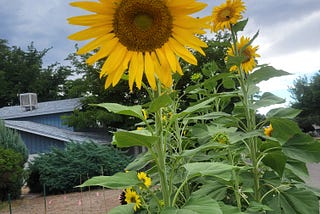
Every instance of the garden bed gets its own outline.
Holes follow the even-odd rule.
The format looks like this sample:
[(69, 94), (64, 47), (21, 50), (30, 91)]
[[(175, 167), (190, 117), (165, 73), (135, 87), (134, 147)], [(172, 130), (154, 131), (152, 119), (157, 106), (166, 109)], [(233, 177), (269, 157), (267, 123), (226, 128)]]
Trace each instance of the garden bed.
[[(98, 190), (93, 190), (84, 192), (80, 192), (58, 195), (54, 195), (43, 197), (43, 195), (37, 194), (31, 194), (24, 190), (21, 199), (12, 201), (11, 208), (12, 206), (12, 214), (70, 214), (74, 213), (79, 214), (89, 214), (93, 213), (98, 214), (106, 213), (114, 207), (119, 205), (119, 201), (118, 197), (121, 192), (120, 190), (113, 190), (102, 189)], [(8, 202), (1, 202), (0, 207), (0, 214), (10, 214)]]

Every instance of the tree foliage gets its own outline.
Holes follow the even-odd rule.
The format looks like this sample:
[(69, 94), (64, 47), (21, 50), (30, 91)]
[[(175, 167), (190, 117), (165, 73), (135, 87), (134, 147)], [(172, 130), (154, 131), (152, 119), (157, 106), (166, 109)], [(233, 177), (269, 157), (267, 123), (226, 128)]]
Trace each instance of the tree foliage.
[(0, 121), (0, 147), (2, 147), (6, 149), (10, 149), (16, 152), (16, 153), (20, 153), (22, 157), (23, 163), (27, 162), (28, 156), (28, 151), (26, 146), (22, 140), (21, 136), (15, 131), (5, 127), (4, 123), (1, 119)]
[(15, 199), (19, 197), (21, 193), (21, 188), (23, 184), (23, 159), (22, 155), (18, 153), (11, 149), (6, 149), (1, 146), (0, 147), (0, 201), (2, 201), (8, 199), (8, 193), (12, 199)]
[(296, 119), (300, 127), (305, 131), (313, 131), (314, 129), (312, 125), (315, 124), (320, 125), (320, 71), (319, 71), (309, 80), (306, 76), (300, 77), (294, 81), (294, 87), (290, 88), (289, 90), (294, 100), (291, 105), (294, 108), (302, 110)]
[(7, 199), (9, 192), (12, 198), (18, 198), (21, 192), (21, 188), (23, 184), (23, 168), (28, 158), (28, 153), (27, 149), (20, 136), (17, 132), (5, 127), (4, 122), (0, 119), (0, 200), (4, 200)]
[(1, 57), (0, 66), (0, 107), (11, 105), (15, 105), (19, 103), (18, 94), (23, 93), (32, 92), (37, 93), (39, 101), (44, 101), (60, 99), (62, 98), (64, 94), (61, 90), (61, 86), (65, 83), (67, 77), (71, 75), (71, 73), (67, 66), (63, 66), (58, 63), (51, 64), (45, 68), (43, 66), (43, 58), (49, 49), (40, 50), (40, 51), (35, 48), (33, 42), (28, 46), (26, 51), (16, 46), (9, 47), (7, 40), (0, 39), (0, 59)]

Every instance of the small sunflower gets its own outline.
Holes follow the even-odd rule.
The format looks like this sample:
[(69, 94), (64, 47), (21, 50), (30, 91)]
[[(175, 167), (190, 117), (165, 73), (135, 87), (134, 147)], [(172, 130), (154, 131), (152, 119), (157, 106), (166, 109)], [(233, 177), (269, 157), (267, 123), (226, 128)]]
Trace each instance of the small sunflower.
[(206, 43), (197, 38), (195, 34), (205, 34), (203, 28), (207, 28), (207, 18), (194, 18), (189, 15), (206, 8), (206, 4), (192, 0), (99, 0), (98, 2), (90, 1), (71, 2), (72, 6), (81, 8), (93, 12), (94, 14), (72, 17), (68, 19), (70, 24), (79, 25), (89, 27), (83, 30), (69, 36), (70, 39), (79, 41), (91, 39), (91, 41), (78, 50), (77, 54), (84, 54), (94, 50), (98, 51), (87, 60), (87, 64), (92, 64), (101, 59), (105, 59), (100, 73), (100, 77), (106, 77), (105, 87), (114, 86), (118, 83), (125, 71), (128, 70), (129, 84), (130, 90), (132, 90), (134, 82), (140, 90), (143, 74), (145, 74), (148, 82), (152, 89), (156, 89), (156, 77), (166, 87), (172, 86), (172, 72), (175, 73), (183, 74), (182, 70), (178, 61), (178, 57), (192, 64), (197, 64), (197, 60), (188, 48), (191, 48), (203, 54), (202, 47), (207, 47)]
[[(260, 55), (256, 53), (256, 52), (259, 47), (257, 46), (254, 47), (251, 45), (246, 46), (249, 42), (250, 42), (250, 38), (248, 38), (243, 36), (240, 38), (240, 42), (237, 42), (237, 47), (238, 51), (237, 51), (240, 55), (244, 57), (244, 59), (241, 63), (242, 70), (247, 73), (248, 73), (253, 70), (256, 66), (256, 60), (254, 60), (258, 57), (260, 57)], [(235, 47), (233, 46), (228, 48), (227, 53), (228, 56), (236, 56), (235, 49)], [(230, 71), (237, 71), (239, 70), (237, 66), (235, 65), (230, 68)], [(243, 48), (245, 45), (246, 47), (245, 48), (244, 50)], [(241, 53), (239, 52), (242, 51)]]
[(273, 128), (271, 124), (267, 127), (265, 128), (264, 129), (264, 134), (267, 136), (271, 137), (271, 132), (272, 134)]
[(128, 204), (133, 203), (135, 204), (134, 209), (136, 212), (141, 206), (141, 200), (139, 196), (136, 191), (135, 192), (132, 188), (128, 188), (123, 192), (125, 192), (124, 197), (124, 202), (120, 202), (123, 204)]
[(244, 4), (245, 3), (240, 0), (227, 0), (227, 1), (219, 6), (214, 7), (212, 13), (212, 20), (213, 24), (212, 27), (212, 31), (216, 32), (220, 30), (231, 29), (231, 25), (237, 24), (238, 20), (242, 19), (242, 14), (240, 14), (246, 10), (246, 8)]
[(151, 185), (151, 178), (147, 176), (148, 175), (144, 172), (139, 172), (137, 175), (139, 180), (141, 180), (144, 184), (146, 187), (150, 187)]

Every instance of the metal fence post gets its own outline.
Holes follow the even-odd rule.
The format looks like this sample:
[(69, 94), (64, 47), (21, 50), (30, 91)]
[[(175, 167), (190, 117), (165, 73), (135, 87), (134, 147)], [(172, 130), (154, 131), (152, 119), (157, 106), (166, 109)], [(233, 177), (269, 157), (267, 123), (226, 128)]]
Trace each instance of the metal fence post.
[(11, 200), (11, 194), (10, 193), (8, 194), (8, 198), (9, 210), (10, 214), (12, 214)]

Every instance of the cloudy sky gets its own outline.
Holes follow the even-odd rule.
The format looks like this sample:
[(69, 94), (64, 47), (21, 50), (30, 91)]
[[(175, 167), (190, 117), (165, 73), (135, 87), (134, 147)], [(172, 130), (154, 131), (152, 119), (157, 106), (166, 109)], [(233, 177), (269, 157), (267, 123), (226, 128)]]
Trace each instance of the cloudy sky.
[[(254, 44), (260, 46), (259, 53), (261, 56), (258, 63), (267, 63), (279, 69), (283, 69), (295, 75), (289, 77), (274, 79), (266, 83), (259, 85), (263, 91), (270, 91), (282, 96), (288, 97), (287, 89), (295, 78), (305, 74), (310, 76), (320, 69), (320, 5), (319, 0), (245, 0), (247, 11), (244, 16), (249, 18), (249, 22), (245, 32), (246, 36), (252, 36), (259, 30), (260, 33)], [(36, 48), (39, 50), (46, 48), (53, 47), (44, 59), (46, 65), (57, 61), (64, 64), (64, 60), (69, 53), (74, 52), (74, 42), (67, 39), (68, 35), (78, 30), (79, 28), (67, 24), (66, 18), (84, 13), (79, 9), (70, 7), (68, 3), (73, 0), (0, 0), (0, 38), (8, 40), (10, 46), (18, 46), (24, 49), (33, 41)], [(213, 6), (218, 5), (225, 1), (219, 0), (206, 0), (208, 7), (204, 10), (203, 14), (210, 15)]]

